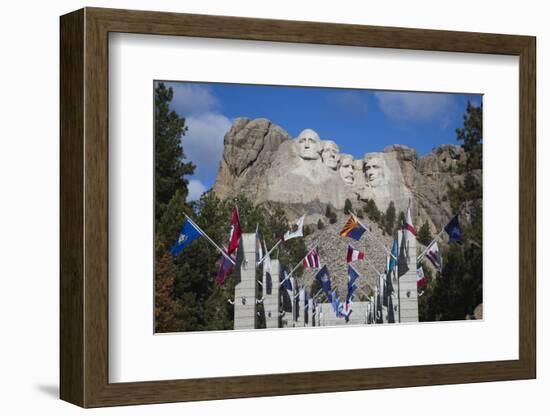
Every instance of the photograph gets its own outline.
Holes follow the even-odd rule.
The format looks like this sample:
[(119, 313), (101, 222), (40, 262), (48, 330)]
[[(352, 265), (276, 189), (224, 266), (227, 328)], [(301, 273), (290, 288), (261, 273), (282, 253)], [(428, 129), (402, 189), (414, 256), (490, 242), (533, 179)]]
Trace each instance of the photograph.
[(377, 90), (156, 80), (153, 84), (154, 103), (155, 297), (155, 333), (325, 327), (329, 326), (416, 323), (483, 319), (482, 159), (483, 151), (483, 98), (482, 94)]

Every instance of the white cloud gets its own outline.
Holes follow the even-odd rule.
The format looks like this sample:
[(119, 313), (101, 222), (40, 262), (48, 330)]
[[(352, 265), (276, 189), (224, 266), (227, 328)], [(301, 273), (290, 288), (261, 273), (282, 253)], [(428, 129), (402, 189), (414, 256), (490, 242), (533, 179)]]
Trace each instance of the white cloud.
[(218, 100), (208, 88), (204, 86), (188, 83), (169, 83), (167, 84), (173, 88), (173, 99), (171, 103), (171, 108), (175, 110), (181, 116), (187, 118), (190, 116), (200, 114), (207, 112), (214, 112), (219, 108), (220, 104)]
[(189, 179), (188, 189), (189, 193), (188, 194), (187, 201), (193, 201), (198, 200), (203, 193), (208, 189), (206, 187), (200, 180), (192, 179), (190, 181)]
[(186, 160), (194, 163), (197, 167), (194, 174), (201, 178), (204, 182), (206, 178), (215, 178), (217, 174), (218, 168), (223, 152), (223, 140), (224, 136), (229, 130), (232, 123), (230, 119), (221, 114), (211, 113), (206, 113), (196, 116), (191, 116), (186, 119), (188, 130), (182, 139), (182, 145), (186, 156)]
[(448, 94), (430, 93), (392, 92), (377, 92), (375, 95), (381, 109), (388, 118), (399, 121), (428, 121), (445, 116), (448, 112), (453, 110), (456, 105), (452, 95)]

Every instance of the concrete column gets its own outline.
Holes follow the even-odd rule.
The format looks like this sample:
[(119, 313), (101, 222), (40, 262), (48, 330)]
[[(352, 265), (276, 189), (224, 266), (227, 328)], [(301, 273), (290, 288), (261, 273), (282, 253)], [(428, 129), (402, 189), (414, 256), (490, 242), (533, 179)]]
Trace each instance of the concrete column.
[(405, 236), (403, 231), (398, 231), (399, 257), (398, 265), (399, 271), (399, 322), (418, 322), (418, 303), (416, 267), (416, 238), (412, 238), (405, 242)]
[(242, 234), (240, 245), (238, 252), (237, 265), (234, 306), (234, 329), (255, 329), (256, 313), (257, 286), (256, 281), (256, 246), (255, 241), (256, 237), (255, 233)]
[(280, 304), (279, 300), (280, 292), (280, 283), (279, 279), (280, 267), (279, 260), (271, 260), (271, 271), (269, 272), (263, 271), (263, 303), (265, 315), (266, 328), (279, 328), (279, 318)]

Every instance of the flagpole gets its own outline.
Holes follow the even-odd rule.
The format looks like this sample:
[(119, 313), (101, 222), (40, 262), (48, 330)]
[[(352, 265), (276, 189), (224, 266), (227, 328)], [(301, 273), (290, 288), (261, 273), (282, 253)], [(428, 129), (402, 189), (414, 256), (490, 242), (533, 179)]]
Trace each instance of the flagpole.
[(297, 264), (289, 273), (289, 276), (292, 276), (292, 274), (301, 264), (302, 266), (303, 261), (307, 258), (312, 251), (318, 247), (316, 246), (312, 248), (307, 252), (307, 253)]
[(257, 263), (257, 265), (259, 265), (263, 262), (265, 258), (269, 256), (274, 249), (284, 240), (282, 238), (277, 241), (277, 243), (260, 259)]
[(187, 220), (195, 227), (200, 231), (203, 236), (205, 236), (208, 241), (225, 257), (234, 265), (237, 263), (222, 249), (197, 225), (187, 214), (183, 213)]

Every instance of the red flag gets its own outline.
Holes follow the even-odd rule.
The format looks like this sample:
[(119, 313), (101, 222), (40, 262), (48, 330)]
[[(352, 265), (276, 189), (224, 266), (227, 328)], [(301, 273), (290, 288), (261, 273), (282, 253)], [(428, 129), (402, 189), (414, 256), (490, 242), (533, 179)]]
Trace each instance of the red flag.
[(350, 245), (348, 245), (347, 260), (348, 263), (358, 260), (363, 260), (364, 258), (364, 252), (355, 249)]
[(238, 210), (236, 206), (233, 211), (232, 221), (229, 241), (229, 245), (227, 251), (230, 256), (239, 246), (239, 241), (242, 233), (241, 231), (240, 220)]
[(303, 262), (303, 267), (306, 268), (319, 268), (320, 266), (320, 260), (318, 252), (316, 247), (310, 251), (304, 259)]
[(216, 277), (216, 281), (218, 285), (222, 285), (224, 283), (227, 276), (232, 270), (235, 263), (234, 259), (230, 258), (230, 256), (222, 255), (220, 261), (219, 269), (218, 273)]
[(427, 284), (423, 269), (421, 266), (418, 268), (417, 269), (417, 287), (420, 288), (424, 288), (426, 285)]
[(406, 214), (404, 227), (405, 233), (405, 238), (407, 241), (417, 234), (417, 232), (412, 222), (411, 214), (410, 212), (410, 208), (408, 208)]

